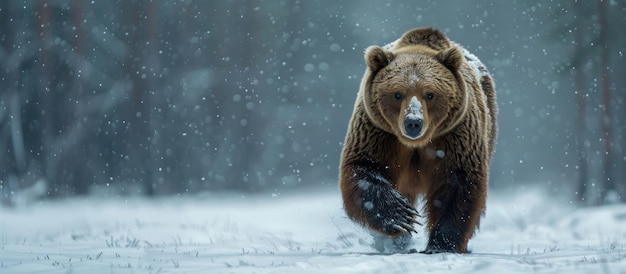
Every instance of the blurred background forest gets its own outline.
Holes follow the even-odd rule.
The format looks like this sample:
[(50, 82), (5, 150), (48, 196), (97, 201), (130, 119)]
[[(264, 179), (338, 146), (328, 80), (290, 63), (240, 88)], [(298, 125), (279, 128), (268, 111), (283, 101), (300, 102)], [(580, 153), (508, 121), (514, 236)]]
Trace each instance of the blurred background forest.
[(306, 188), (336, 188), (339, 156), (364, 66), (363, 53), (366, 46), (387, 44), (409, 29), (426, 25), (438, 28), (481, 58), (489, 66), (495, 80), (500, 111), (497, 150), (491, 168), (490, 187), (518, 190), (529, 184), (539, 184), (584, 205), (624, 201), (626, 174), (626, 123), (622, 120), (626, 115), (626, 35), (626, 1), (494, 1), (255, 1), (129, 0), (107, 1), (60, 0), (0, 0), (0, 204), (14, 204), (24, 199), (67, 197), (77, 195), (171, 195), (204, 191), (281, 192)]

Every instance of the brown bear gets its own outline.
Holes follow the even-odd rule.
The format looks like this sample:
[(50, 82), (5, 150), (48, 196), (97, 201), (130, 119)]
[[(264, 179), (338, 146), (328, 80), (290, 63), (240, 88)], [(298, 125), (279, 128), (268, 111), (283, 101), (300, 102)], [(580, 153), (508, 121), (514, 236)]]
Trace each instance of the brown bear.
[(420, 28), (406, 32), (400, 39), (383, 47), (371, 46), (365, 52), (366, 70), (360, 86), (341, 156), (340, 171), (340, 186), (346, 213), (353, 220), (374, 231), (393, 239), (411, 237), (418, 214), (414, 206), (418, 197), (423, 197), (429, 237), (425, 253), (453, 252), (466, 253), (469, 240), (477, 229), (486, 204), (489, 165), (493, 152), (496, 133), (496, 107), (494, 84), (485, 66), (474, 56), (440, 32), (431, 28)]

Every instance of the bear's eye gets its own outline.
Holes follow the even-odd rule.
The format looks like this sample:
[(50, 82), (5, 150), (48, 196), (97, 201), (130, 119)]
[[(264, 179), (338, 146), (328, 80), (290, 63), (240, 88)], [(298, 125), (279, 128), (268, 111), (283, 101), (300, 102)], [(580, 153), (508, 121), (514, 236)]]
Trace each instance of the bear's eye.
[(428, 93), (426, 93), (425, 98), (428, 100), (432, 100), (434, 98), (434, 94), (430, 92)]
[(403, 95), (399, 92), (395, 92), (397, 93), (394, 93), (394, 98), (398, 100), (402, 100), (403, 99)]

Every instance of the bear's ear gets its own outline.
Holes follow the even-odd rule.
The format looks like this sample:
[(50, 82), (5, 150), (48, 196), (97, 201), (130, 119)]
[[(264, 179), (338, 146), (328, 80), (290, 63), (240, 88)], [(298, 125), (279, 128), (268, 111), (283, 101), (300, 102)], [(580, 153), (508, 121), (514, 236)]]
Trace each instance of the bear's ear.
[(378, 46), (371, 46), (366, 49), (365, 56), (365, 60), (369, 68), (373, 72), (377, 72), (389, 64), (393, 58), (393, 54), (391, 52), (387, 51), (382, 48)]
[(446, 67), (452, 71), (455, 72), (459, 70), (460, 66), (464, 59), (462, 51), (458, 46), (454, 46), (447, 49), (438, 52), (435, 58)]
[(408, 31), (402, 36), (397, 46), (397, 48), (409, 45), (424, 45), (433, 49), (438, 50), (442, 50), (450, 47), (450, 43), (446, 36), (438, 30), (428, 27), (424, 28), (419, 28)]

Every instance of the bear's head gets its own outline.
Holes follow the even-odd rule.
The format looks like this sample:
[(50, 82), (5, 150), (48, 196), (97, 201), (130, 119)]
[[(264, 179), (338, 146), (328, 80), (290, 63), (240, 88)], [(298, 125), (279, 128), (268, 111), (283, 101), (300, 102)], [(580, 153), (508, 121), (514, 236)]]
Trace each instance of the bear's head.
[(402, 143), (410, 147), (423, 147), (433, 139), (448, 132), (459, 122), (467, 107), (467, 97), (465, 93), (465, 83), (460, 72), (460, 67), (464, 59), (462, 49), (451, 43), (441, 32), (428, 28), (410, 30), (393, 44), (384, 47), (372, 46), (366, 49), (365, 57), (367, 68), (361, 86), (361, 90), (365, 109), (370, 119), (378, 127), (397, 136)]

